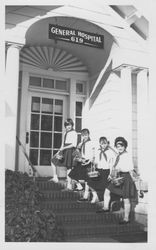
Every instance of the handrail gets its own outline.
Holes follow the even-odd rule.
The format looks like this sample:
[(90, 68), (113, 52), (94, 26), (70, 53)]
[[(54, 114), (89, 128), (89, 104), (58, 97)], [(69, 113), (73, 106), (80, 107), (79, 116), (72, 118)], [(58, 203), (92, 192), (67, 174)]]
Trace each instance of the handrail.
[(28, 155), (24, 146), (21, 142), (17, 136), (16, 135), (16, 139), (19, 145), (20, 146), (21, 146), (23, 152), (29, 164), (32, 169), (33, 173), (33, 179), (35, 182), (35, 179), (37, 171), (31, 162)]

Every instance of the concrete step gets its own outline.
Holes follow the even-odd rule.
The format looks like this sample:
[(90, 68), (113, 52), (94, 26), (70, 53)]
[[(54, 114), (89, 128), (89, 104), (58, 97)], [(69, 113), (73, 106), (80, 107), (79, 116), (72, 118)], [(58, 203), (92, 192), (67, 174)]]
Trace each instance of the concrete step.
[(41, 191), (47, 190), (51, 191), (55, 190), (59, 190), (64, 189), (66, 184), (64, 183), (66, 182), (61, 183), (63, 182), (56, 183), (52, 181), (48, 181), (50, 180), (48, 178), (45, 182), (42, 178), (41, 180), (38, 180), (36, 181), (37, 185)]
[(94, 212), (96, 211), (81, 211), (75, 212), (77, 213), (70, 211), (72, 212), (61, 213), (55, 213), (57, 222), (60, 223), (65, 224), (63, 223), (70, 224), (91, 224), (102, 224), (117, 223), (122, 217), (122, 212), (109, 213), (103, 214), (98, 214)]
[(116, 235), (120, 235), (124, 233), (125, 235), (125, 233), (140, 232), (140, 225), (135, 223), (131, 223), (126, 225), (119, 225), (118, 223), (100, 224), (96, 224), (90, 223), (92, 224), (80, 224), (82, 225), (76, 224), (71, 225), (67, 224), (64, 224), (63, 227), (65, 234), (66, 238), (69, 239), (71, 238), (74, 239), (82, 237), (90, 237), (95, 236), (93, 237), (98, 237), (101, 235), (105, 236)]
[(44, 190), (42, 191), (43, 197), (44, 199), (49, 200), (56, 200), (54, 201), (58, 200), (56, 201), (62, 200), (66, 201), (67, 200), (73, 200), (73, 201), (78, 199), (81, 195), (81, 192), (76, 192), (70, 191), (72, 192), (67, 191), (63, 191), (63, 189), (59, 190), (52, 190), (54, 191), (48, 190)]
[(143, 231), (141, 225), (135, 222), (125, 225), (119, 225), (119, 221), (123, 215), (123, 210), (121, 207), (120, 211), (112, 212), (113, 213), (97, 214), (96, 211), (101, 207), (100, 203), (92, 204), (89, 202), (77, 202), (78, 198), (82, 195), (82, 192), (64, 191), (64, 187), (66, 186), (66, 182), (64, 179), (62, 182), (56, 183), (43, 179), (37, 181), (38, 187), (43, 194), (43, 198), (41, 203), (42, 207), (54, 212), (57, 223), (64, 232), (65, 234), (66, 241), (73, 242), (83, 238), (84, 239), (97, 239), (104, 238), (109, 238), (113, 235), (118, 236), (129, 234), (141, 233)]
[(125, 233), (114, 235), (109, 235), (99, 234), (95, 237), (94, 235), (90, 235), (87, 237), (84, 235), (79, 238), (75, 237), (70, 238), (66, 241), (71, 242), (93, 242), (91, 243), (98, 242), (103, 242), (112, 243), (116, 242), (121, 243), (146, 243), (147, 241), (147, 232), (125, 232)]
[(45, 200), (41, 202), (41, 205), (42, 207), (47, 209), (48, 210), (52, 210), (53, 212), (57, 212), (61, 211), (62, 213), (68, 211), (72, 212), (73, 210), (76, 213), (80, 211), (94, 211), (99, 208), (97, 204), (92, 204), (89, 202), (79, 202), (71, 200), (56, 200), (58, 201), (52, 200)]

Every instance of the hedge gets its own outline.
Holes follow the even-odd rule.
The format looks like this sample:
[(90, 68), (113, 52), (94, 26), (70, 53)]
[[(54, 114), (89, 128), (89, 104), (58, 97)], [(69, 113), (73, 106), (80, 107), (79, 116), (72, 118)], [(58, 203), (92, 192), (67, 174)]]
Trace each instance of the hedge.
[(45, 209), (41, 208), (40, 202), (43, 197), (36, 183), (26, 173), (22, 173), (17, 171), (6, 170), (5, 175), (5, 241), (8, 242), (59, 242), (64, 241), (64, 234), (62, 230), (57, 226), (54, 213)]

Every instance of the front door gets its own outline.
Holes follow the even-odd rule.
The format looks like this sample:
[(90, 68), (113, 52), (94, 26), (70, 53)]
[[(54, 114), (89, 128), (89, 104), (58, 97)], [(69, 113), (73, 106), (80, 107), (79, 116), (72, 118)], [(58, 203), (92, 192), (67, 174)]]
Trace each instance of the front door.
[(30, 93), (29, 100), (28, 128), (28, 132), (29, 138), (27, 142), (27, 149), (29, 152), (29, 156), (31, 161), (34, 166), (43, 166), (43, 167), (51, 165), (51, 158), (57, 151), (61, 145), (64, 126), (63, 125), (64, 120), (67, 116), (67, 101), (65, 96), (55, 95), (51, 94), (35, 93)]

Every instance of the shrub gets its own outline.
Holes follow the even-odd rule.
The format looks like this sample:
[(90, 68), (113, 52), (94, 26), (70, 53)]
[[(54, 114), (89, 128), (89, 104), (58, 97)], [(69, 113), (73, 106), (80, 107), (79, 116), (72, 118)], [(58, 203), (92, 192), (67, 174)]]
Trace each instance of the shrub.
[(50, 211), (41, 208), (40, 202), (42, 198), (42, 194), (39, 190), (36, 183), (25, 173), (24, 174), (17, 171), (6, 170), (5, 181), (6, 187), (5, 185), (6, 190), (5, 199), (5, 233), (7, 242), (58, 242), (63, 240), (63, 232), (57, 227), (55, 219), (55, 215)]

